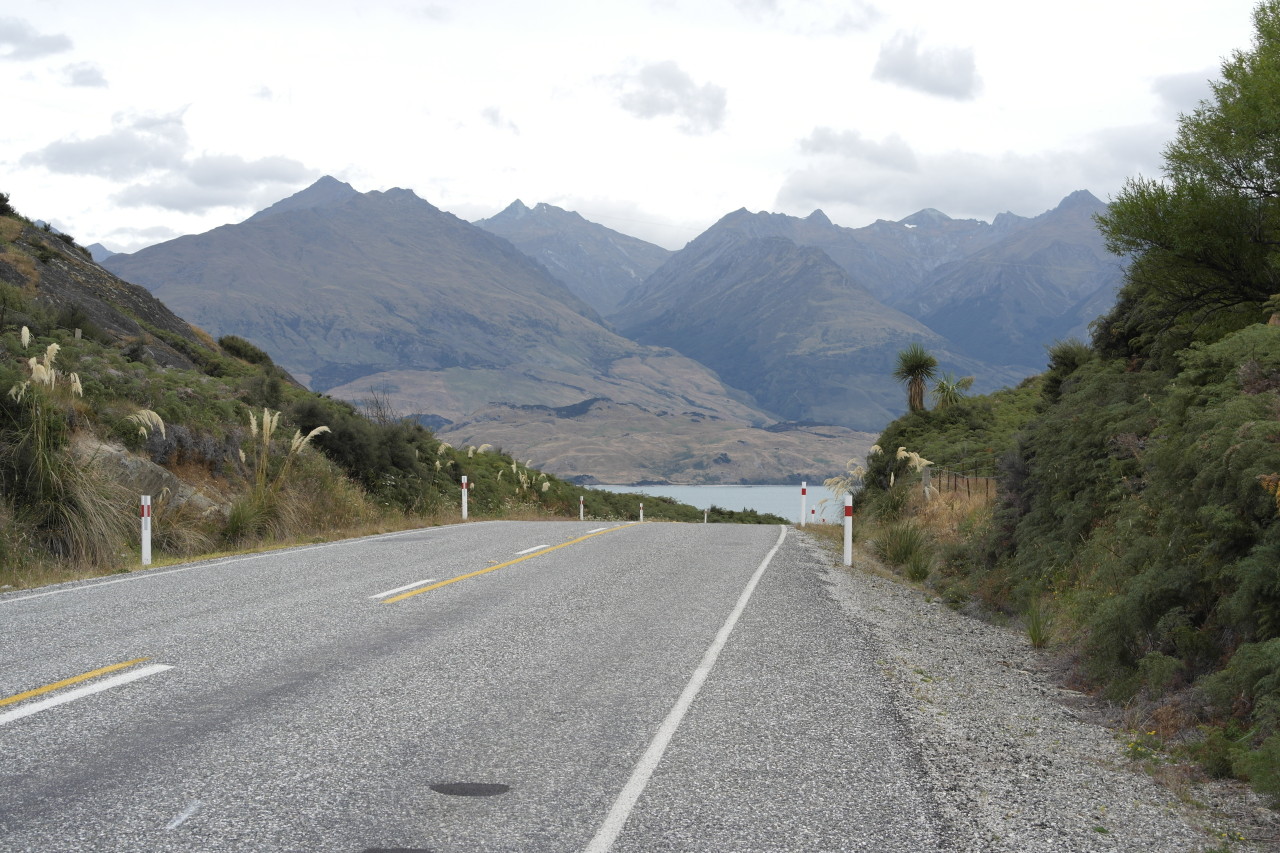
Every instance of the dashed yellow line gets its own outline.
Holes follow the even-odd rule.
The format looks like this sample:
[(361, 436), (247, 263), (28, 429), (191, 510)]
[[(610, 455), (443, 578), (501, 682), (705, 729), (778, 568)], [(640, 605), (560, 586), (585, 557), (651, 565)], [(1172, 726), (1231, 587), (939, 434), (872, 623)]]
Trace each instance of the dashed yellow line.
[(15, 703), (53, 691), (112, 672), (132, 666), (151, 659), (144, 657), (112, 665), (66, 679), (0, 700), (0, 707)]
[(518, 557), (512, 560), (420, 588), (392, 597), (383, 599), (383, 603), (394, 603), (460, 581), (476, 577), (491, 572), (576, 544), (593, 537), (616, 530), (623, 529), (629, 525), (623, 525), (590, 533), (569, 541)]

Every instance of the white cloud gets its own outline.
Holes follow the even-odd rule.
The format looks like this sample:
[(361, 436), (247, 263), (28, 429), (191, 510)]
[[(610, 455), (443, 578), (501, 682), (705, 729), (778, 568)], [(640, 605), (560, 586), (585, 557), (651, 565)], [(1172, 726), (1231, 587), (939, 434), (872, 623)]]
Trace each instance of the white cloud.
[(154, 207), (185, 213), (202, 213), (216, 207), (235, 207), (278, 200), (279, 194), (318, 176), (294, 159), (276, 156), (249, 160), (237, 155), (191, 155), (189, 138), (184, 123), (183, 111), (161, 114), (117, 114), (112, 132), (84, 140), (60, 140), (21, 157), (23, 165), (40, 165), (57, 174), (94, 176), (116, 181), (134, 181), (113, 195), (111, 200), (125, 207)]
[(79, 63), (66, 66), (63, 71), (69, 84), (74, 87), (95, 87), (104, 88), (109, 85), (100, 67), (90, 63)]
[(1171, 131), (1165, 122), (1095, 131), (1073, 148), (1024, 154), (1009, 152), (993, 154), (956, 150), (926, 154), (916, 151), (894, 136), (876, 142), (852, 130), (839, 132), (819, 127), (799, 144), (807, 161), (785, 176), (775, 202), (779, 209), (800, 215), (820, 206), (836, 221), (862, 224), (877, 217), (877, 211), (897, 211), (888, 218), (901, 218), (929, 206), (954, 217), (988, 219), (1005, 210), (1032, 216), (1051, 208), (1072, 191), (1086, 188), (1104, 199), (1131, 175), (1158, 173), (1160, 164), (1159, 152)]
[(23, 155), (21, 162), (25, 165), (41, 165), (55, 173), (75, 175), (90, 175), (119, 180), (135, 178), (153, 171), (179, 167), (189, 144), (181, 111), (158, 115), (117, 114), (113, 119), (114, 129), (109, 133), (83, 140), (73, 139), (54, 142), (37, 151)]
[(918, 165), (916, 155), (909, 145), (895, 133), (878, 142), (866, 138), (856, 130), (837, 131), (827, 127), (818, 127), (805, 139), (800, 142), (801, 152), (808, 154), (831, 154), (901, 171), (915, 171)]
[(1210, 81), (1219, 79), (1221, 75), (1218, 69), (1205, 69), (1200, 71), (1160, 76), (1153, 82), (1152, 89), (1159, 96), (1165, 115), (1175, 119), (1179, 114), (1192, 112), (1198, 107), (1201, 101), (1213, 97)]
[(239, 207), (269, 203), (279, 198), (289, 190), (317, 177), (316, 173), (294, 160), (283, 157), (269, 157), (252, 160), (231, 156), (200, 156), (150, 183), (130, 185), (114, 195), (112, 200), (126, 207), (154, 207), (184, 213), (201, 213), (216, 207)]
[(481, 115), (484, 120), (493, 127), (500, 130), (508, 131), (516, 135), (520, 133), (519, 128), (510, 120), (505, 116), (499, 108), (491, 106), (481, 110)]
[(0, 18), (0, 59), (21, 60), (35, 59), (72, 49), (72, 40), (64, 34), (41, 35), (26, 20), (10, 17)]
[(617, 75), (614, 79), (615, 85), (623, 90), (617, 101), (625, 111), (639, 118), (648, 119), (669, 116), (680, 118), (680, 130), (691, 135), (704, 135), (720, 129), (723, 124), (727, 103), (727, 94), (724, 88), (708, 83), (699, 85), (673, 61), (648, 64), (632, 74)]
[(974, 52), (971, 48), (921, 48), (918, 36), (899, 31), (889, 42), (883, 44), (872, 75), (874, 79), (890, 82), (925, 93), (958, 100), (972, 100), (981, 89), (982, 83), (977, 71)]

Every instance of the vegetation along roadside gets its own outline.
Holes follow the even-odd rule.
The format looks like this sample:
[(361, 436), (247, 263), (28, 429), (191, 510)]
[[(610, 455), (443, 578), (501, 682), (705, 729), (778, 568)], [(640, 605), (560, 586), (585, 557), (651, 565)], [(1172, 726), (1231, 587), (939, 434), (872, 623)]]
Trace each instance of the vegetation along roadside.
[[(1163, 179), (1132, 178), (1099, 223), (1111, 249), (1131, 262), (1115, 308), (1094, 323), (1092, 342), (1064, 341), (1050, 348), (1048, 371), (1016, 388), (928, 409), (918, 405), (886, 428), (875, 451), (842, 482), (858, 481), (858, 539), (872, 542), (881, 559), (957, 606), (983, 605), (987, 613), (1022, 623), (1032, 641), (1060, 662), (1070, 686), (1091, 691), (1131, 730), (1132, 756), (1153, 764), (1167, 757), (1193, 762), (1205, 776), (1243, 778), (1280, 806), (1280, 280), (1280, 193), (1276, 123), (1280, 114), (1280, 2), (1257, 7), (1254, 46), (1227, 59), (1210, 99), (1181, 119), (1177, 136), (1166, 150)], [(958, 489), (969, 479), (938, 476), (943, 469), (993, 475), (995, 490)]]
[[(701, 510), (666, 499), (585, 489), (540, 471), (487, 445), (452, 447), (415, 422), (400, 418), (375, 393), (360, 406), (308, 392), (250, 341), (228, 335), (216, 341), (178, 318), (142, 288), (121, 281), (95, 264), (74, 240), (22, 217), (0, 193), (0, 588), (20, 588), (139, 567), (138, 495), (153, 495), (153, 553), (157, 565), (212, 554), (372, 533), (458, 520), (462, 476), (468, 477), (470, 514), (479, 518), (578, 518), (580, 496), (591, 519), (635, 519), (642, 500), (648, 520), (703, 521)], [(715, 521), (779, 521), (721, 510)]]

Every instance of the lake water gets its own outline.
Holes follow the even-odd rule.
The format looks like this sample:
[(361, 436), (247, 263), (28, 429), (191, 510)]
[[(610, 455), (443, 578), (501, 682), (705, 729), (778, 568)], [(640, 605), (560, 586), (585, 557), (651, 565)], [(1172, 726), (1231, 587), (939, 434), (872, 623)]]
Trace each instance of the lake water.
[[(795, 522), (799, 520), (801, 505), (801, 489), (799, 485), (705, 485), (691, 486), (673, 485), (639, 486), (601, 485), (594, 488), (624, 493), (636, 493), (667, 497), (705, 510), (713, 505), (729, 510), (753, 509), (759, 512), (772, 513)], [(843, 500), (820, 484), (808, 484), (807, 507), (810, 511), (810, 523), (821, 521), (835, 523), (843, 518)]]

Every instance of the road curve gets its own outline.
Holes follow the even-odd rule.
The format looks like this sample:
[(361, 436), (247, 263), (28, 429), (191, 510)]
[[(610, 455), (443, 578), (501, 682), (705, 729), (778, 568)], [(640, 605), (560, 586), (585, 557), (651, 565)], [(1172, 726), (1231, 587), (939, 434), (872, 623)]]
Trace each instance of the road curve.
[(780, 527), (487, 521), (220, 560), (0, 596), (0, 848), (17, 851), (666, 851), (948, 850), (953, 848), (860, 624), (829, 598), (811, 555)]

